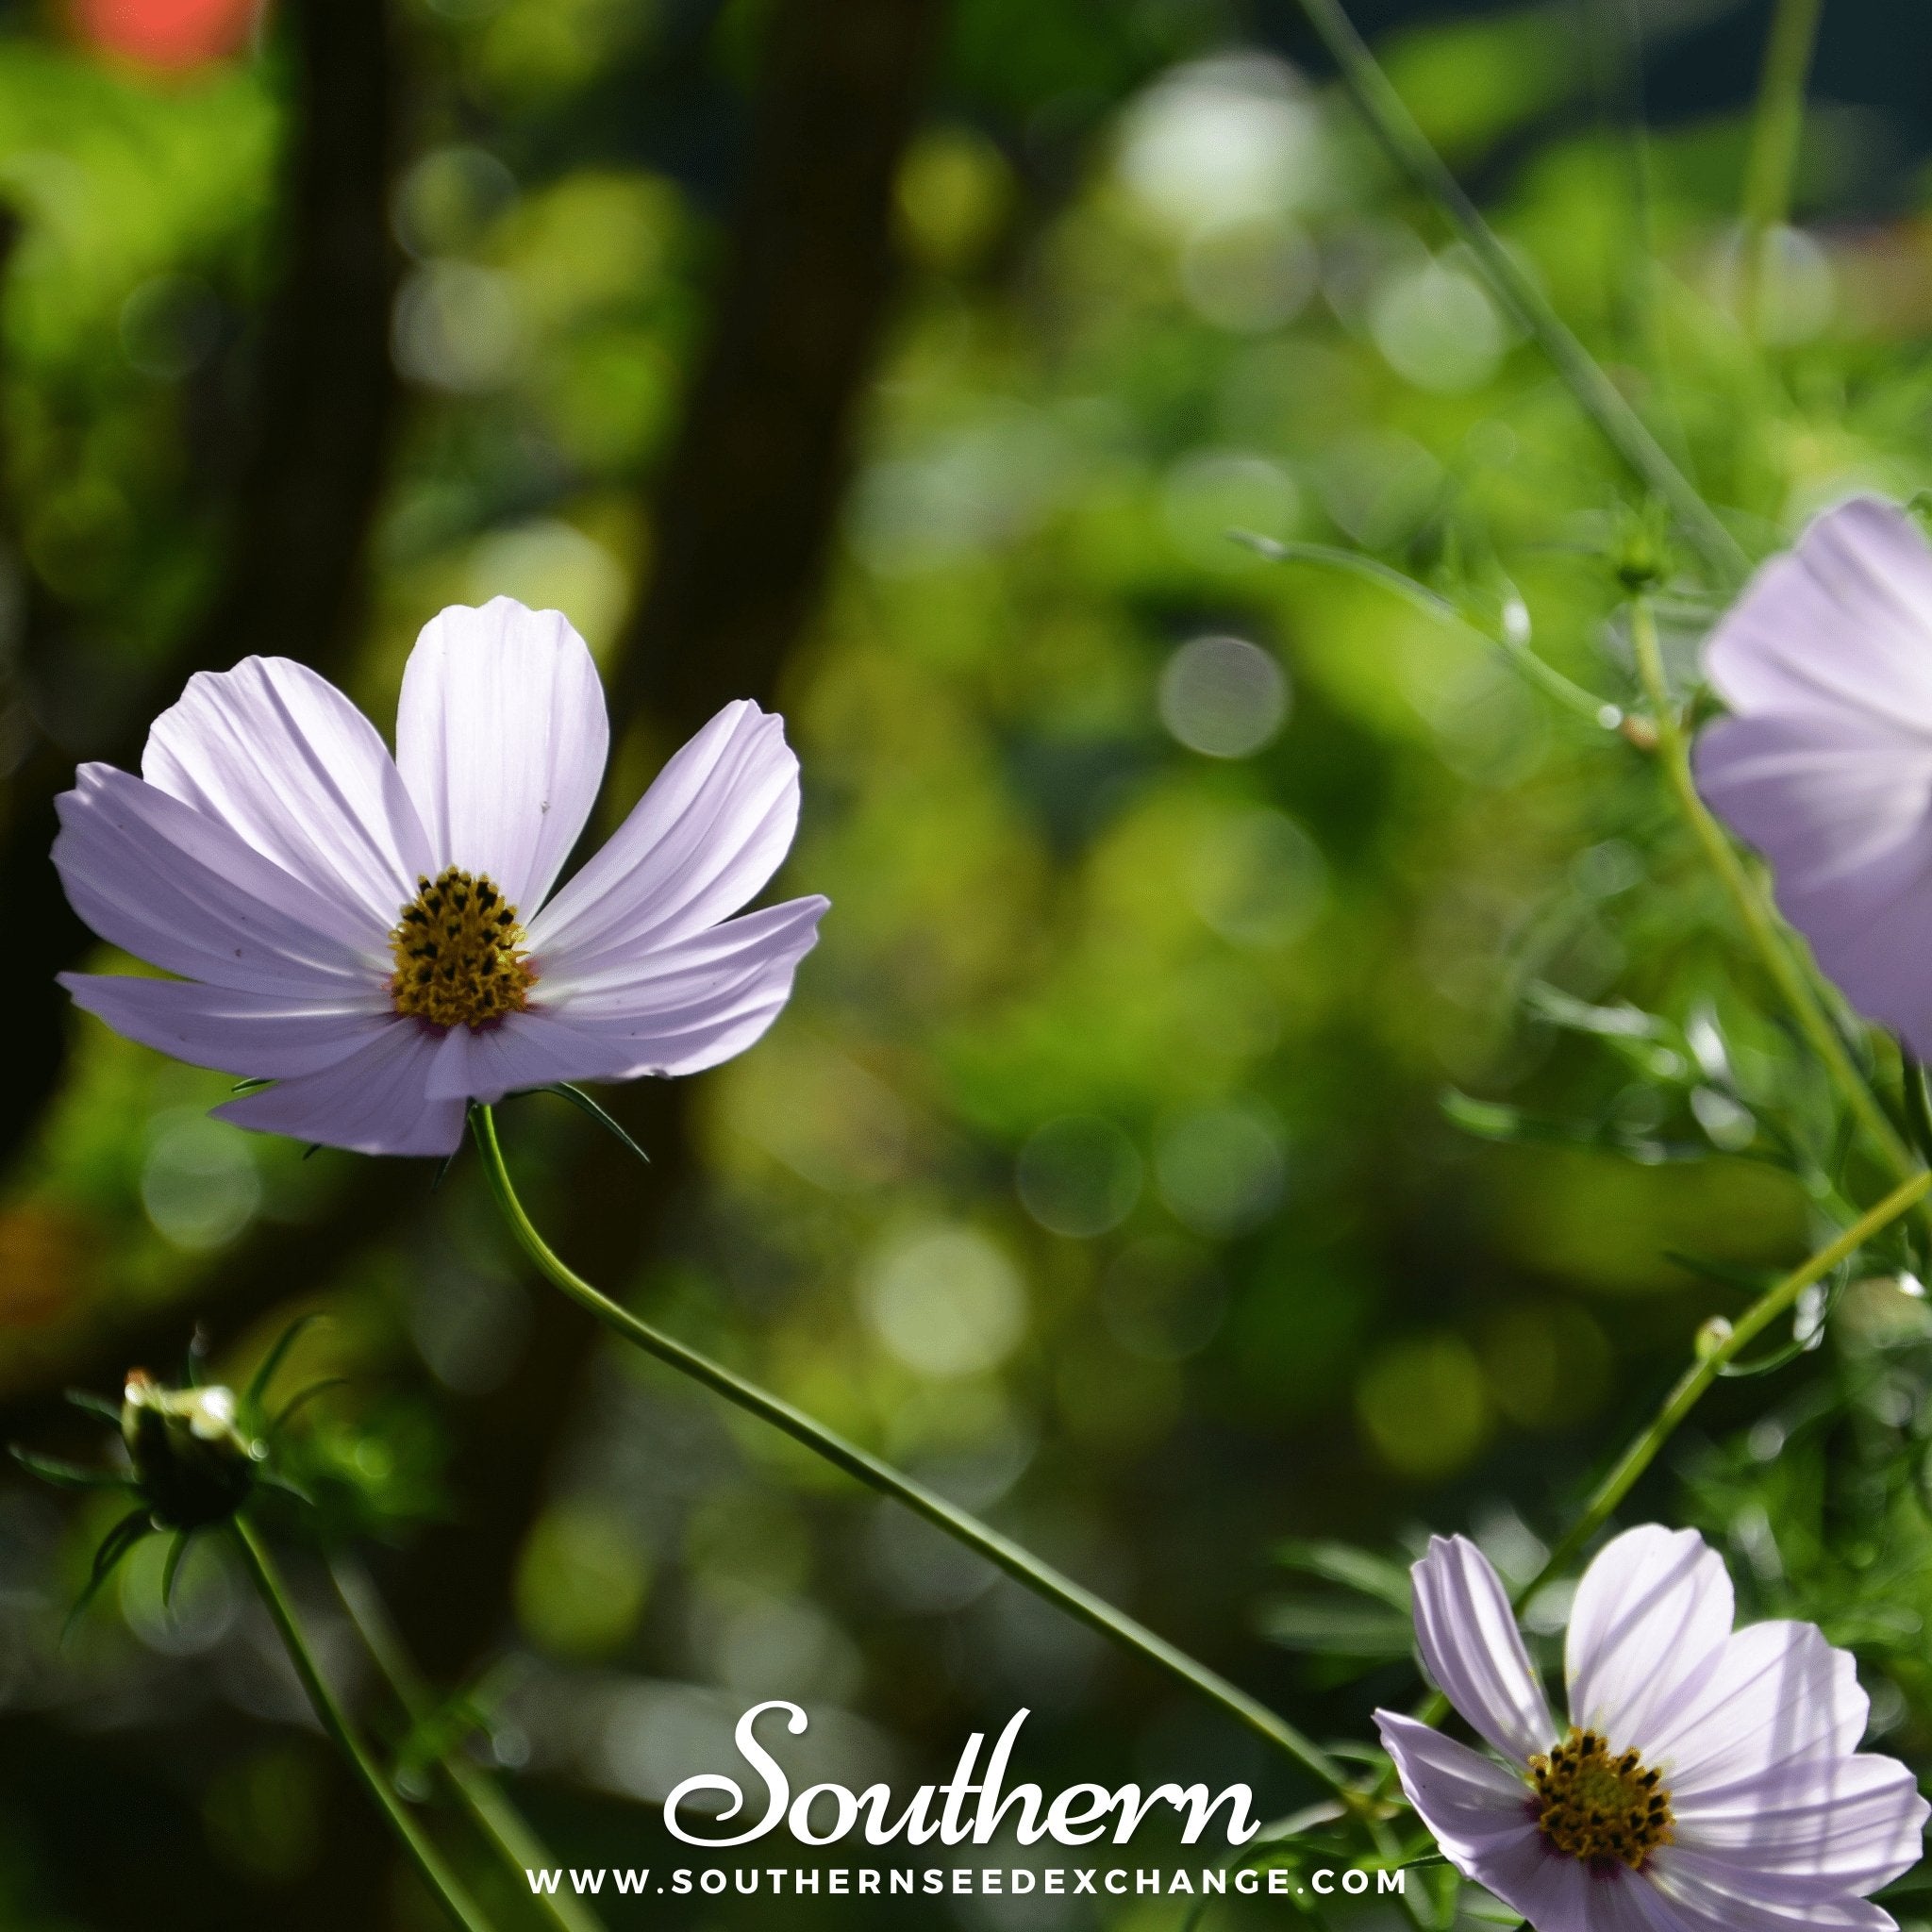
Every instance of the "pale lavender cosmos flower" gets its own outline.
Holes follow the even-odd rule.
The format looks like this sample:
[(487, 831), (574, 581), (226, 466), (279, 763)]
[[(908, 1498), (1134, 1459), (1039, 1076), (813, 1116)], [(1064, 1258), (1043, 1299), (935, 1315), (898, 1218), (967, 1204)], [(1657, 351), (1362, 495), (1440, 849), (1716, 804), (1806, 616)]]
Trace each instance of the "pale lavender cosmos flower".
[(1857, 1751), (1869, 1710), (1850, 1657), (1804, 1622), (1765, 1622), (1733, 1632), (1733, 1592), (1723, 1563), (1696, 1533), (1646, 1525), (1616, 1537), (1592, 1561), (1577, 1588), (1565, 1647), (1568, 1726), (1554, 1721), (1495, 1571), (1469, 1540), (1437, 1538), (1413, 1572), (1418, 1644), (1430, 1675), (1502, 1763), (1399, 1713), (1375, 1714), (1408, 1798), (1454, 1866), (1546, 1932), (1888, 1932), (1895, 1922), (1866, 1896), (1917, 1863), (1928, 1807), (1903, 1763)]
[(1821, 966), (1865, 1016), (1896, 1030), (1921, 1059), (1932, 1058), (1932, 549), (1905, 511), (1877, 500), (1857, 498), (1814, 520), (1792, 551), (1767, 562), (1719, 625), (1706, 649), (1706, 674), (1732, 714), (1705, 729), (1695, 751), (1698, 786), (1714, 811), (1772, 862), (1779, 908), (1809, 941)]
[(394, 759), (371, 724), (326, 680), (290, 659), (250, 658), (225, 673), (198, 675), (151, 729), (139, 777), (90, 763), (62, 799), (54, 858), (73, 906), (101, 937), (179, 978), (62, 974), (75, 1000), (124, 1034), (192, 1063), (275, 1083), (215, 1109), (238, 1125), (373, 1154), (447, 1155), (459, 1145), (468, 1104), (557, 1082), (694, 1074), (751, 1045), (781, 1008), (828, 902), (810, 896), (731, 919), (768, 881), (791, 846), (799, 809), (799, 773), (778, 718), (745, 701), (727, 706), (673, 758), (617, 832), (552, 898), (550, 891), (586, 823), (605, 770), (609, 732), (600, 681), (585, 643), (562, 617), (499, 598), (481, 608), (447, 608), (422, 630), (402, 681)]

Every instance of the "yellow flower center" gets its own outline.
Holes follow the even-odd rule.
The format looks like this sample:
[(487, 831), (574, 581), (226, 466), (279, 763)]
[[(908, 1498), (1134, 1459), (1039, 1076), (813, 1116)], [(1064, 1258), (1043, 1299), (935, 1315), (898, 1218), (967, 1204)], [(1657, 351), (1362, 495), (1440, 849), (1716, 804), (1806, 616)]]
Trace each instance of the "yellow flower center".
[(1669, 1791), (1661, 1786), (1658, 1771), (1645, 1768), (1634, 1750), (1613, 1757), (1602, 1735), (1572, 1728), (1563, 1743), (1529, 1759), (1542, 1835), (1557, 1850), (1581, 1859), (1602, 1862), (1614, 1860), (1639, 1871), (1655, 1849), (1673, 1842), (1674, 1825)]
[(535, 975), (521, 946), (525, 936), (515, 909), (489, 877), (449, 867), (433, 880), (420, 876), (418, 894), (404, 909), (389, 939), (396, 969), (390, 984), (395, 1010), (442, 1028), (463, 1024), (474, 1030), (525, 1006)]

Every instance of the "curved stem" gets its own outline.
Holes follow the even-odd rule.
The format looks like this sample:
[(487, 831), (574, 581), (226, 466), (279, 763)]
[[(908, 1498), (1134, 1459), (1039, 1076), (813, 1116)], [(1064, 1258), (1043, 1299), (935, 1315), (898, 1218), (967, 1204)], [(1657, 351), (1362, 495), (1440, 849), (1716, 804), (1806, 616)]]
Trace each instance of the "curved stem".
[(1303, 9), (1336, 62), (1360, 110), (1395, 164), (1456, 229), (1495, 298), (1541, 348), (1575, 401), (1637, 479), (1664, 499), (1719, 582), (1736, 585), (1748, 574), (1749, 559), (1719, 518), (1488, 224), (1440, 158), (1337, 0), (1301, 0)]
[(1803, 1034), (1860, 1125), (1896, 1177), (1911, 1176), (1919, 1165), (1851, 1058), (1839, 1032), (1788, 943), (1774, 912), (1728, 835), (1709, 812), (1696, 788), (1686, 736), (1666, 682), (1657, 627), (1649, 603), (1640, 596), (1631, 602), (1632, 639), (1638, 673), (1651, 705), (1657, 735), (1657, 751), (1668, 782), (1681, 810), (1732, 901), (1747, 935)]
[[(532, 1871), (552, 1869), (555, 1863), (544, 1844), (491, 1776), (463, 1755), (458, 1746), (437, 1759), (463, 1811), (498, 1857), (514, 1890), (521, 1893)], [(333, 1560), (328, 1566), (331, 1582), (348, 1618), (399, 1707), (413, 1725), (431, 1714), (432, 1697), (364, 1573)], [(601, 1923), (575, 1893), (535, 1891), (531, 1903), (560, 1932), (602, 1932)]]
[(1357, 1802), (1341, 1769), (1321, 1748), (1255, 1698), (983, 1523), (786, 1402), (635, 1316), (575, 1274), (550, 1248), (523, 1208), (504, 1160), (491, 1108), (479, 1104), (472, 1108), (471, 1122), (494, 1199), (510, 1229), (537, 1267), (550, 1281), (626, 1341), (792, 1438), (852, 1477), (896, 1501), (1063, 1611), (1197, 1692), (1304, 1767), (1336, 1793)]
[(386, 1819), (422, 1879), (463, 1932), (493, 1932), (491, 1927), (461, 1883), (418, 1826), (366, 1750), (324, 1675), (266, 1546), (244, 1517), (236, 1516), (230, 1526), (245, 1565), (269, 1613), (319, 1722)]
[(1805, 1290), (1825, 1277), (1875, 1235), (1932, 1191), (1932, 1171), (1922, 1170), (1907, 1180), (1840, 1236), (1766, 1291), (1736, 1323), (1727, 1338), (1700, 1356), (1679, 1379), (1649, 1425), (1636, 1438), (1605, 1478), (1580, 1518), (1553, 1549), (1543, 1567), (1513, 1600), (1519, 1613), (1569, 1565), (1608, 1518), (1719, 1375), (1774, 1321), (1792, 1307)]

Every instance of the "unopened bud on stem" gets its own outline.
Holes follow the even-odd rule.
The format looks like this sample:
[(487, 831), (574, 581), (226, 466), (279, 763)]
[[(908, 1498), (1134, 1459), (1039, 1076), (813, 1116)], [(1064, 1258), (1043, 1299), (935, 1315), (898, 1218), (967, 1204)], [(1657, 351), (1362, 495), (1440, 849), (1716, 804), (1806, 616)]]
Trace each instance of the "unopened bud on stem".
[(167, 1389), (141, 1369), (127, 1376), (122, 1414), (123, 1434), (140, 1483), (159, 1519), (175, 1528), (196, 1528), (227, 1519), (247, 1499), (264, 1453), (262, 1445), (244, 1435), (238, 1425), (236, 1395), (225, 1387)]

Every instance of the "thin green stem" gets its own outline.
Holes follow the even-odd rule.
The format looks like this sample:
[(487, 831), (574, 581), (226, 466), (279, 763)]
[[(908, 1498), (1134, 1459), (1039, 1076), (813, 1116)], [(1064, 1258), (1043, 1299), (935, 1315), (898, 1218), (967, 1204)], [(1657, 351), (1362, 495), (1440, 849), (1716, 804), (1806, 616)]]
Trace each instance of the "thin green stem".
[(1897, 1179), (1911, 1175), (1919, 1165), (1863, 1075), (1782, 932), (1775, 915), (1728, 835), (1709, 812), (1696, 788), (1687, 738), (1667, 685), (1656, 623), (1648, 602), (1640, 596), (1631, 602), (1632, 640), (1639, 675), (1651, 705), (1657, 736), (1657, 751), (1667, 781), (1683, 814), (1732, 901), (1745, 932), (1800, 1029), (1848, 1108)]
[(1341, 70), (1344, 82), (1392, 160), (1438, 208), (1467, 246), (1475, 265), (1503, 308), (1538, 342), (1576, 402), (1639, 482), (1665, 501), (1719, 582), (1735, 586), (1747, 575), (1750, 563), (1736, 540), (1491, 227), (1436, 152), (1337, 0), (1300, 0), (1303, 9)]
[(1536, 1576), (1518, 1593), (1514, 1606), (1520, 1613), (1552, 1580), (1563, 1573), (1617, 1507), (1720, 1374), (1772, 1323), (1793, 1307), (1802, 1293), (1857, 1253), (1863, 1244), (1923, 1200), (1932, 1189), (1932, 1171), (1922, 1170), (1901, 1184), (1833, 1241), (1774, 1284), (1737, 1320), (1727, 1337), (1702, 1352), (1674, 1386), (1653, 1420), (1635, 1439), (1604, 1479), (1579, 1519), (1559, 1541)]
[(1823, 0), (1778, 0), (1767, 42), (1752, 125), (1742, 199), (1747, 249), (1788, 218), (1802, 140), (1807, 90), (1819, 30)]
[(231, 1523), (234, 1539), (319, 1722), (389, 1824), (420, 1876), (463, 1932), (493, 1932), (488, 1921), (434, 1845), (427, 1840), (370, 1756), (323, 1673), (266, 1546), (245, 1518), (238, 1515)]
[(1779, 0), (1766, 44), (1745, 171), (1739, 263), (1739, 313), (1746, 332), (1755, 338), (1762, 335), (1768, 303), (1775, 298), (1777, 231), (1789, 217), (1803, 133), (1807, 89), (1819, 29), (1823, 0)]
[(897, 1502), (1068, 1614), (1197, 1692), (1297, 1762), (1351, 1804), (1357, 1802), (1342, 1771), (1327, 1753), (1256, 1699), (988, 1525), (784, 1401), (638, 1318), (575, 1274), (550, 1248), (521, 1203), (505, 1162), (491, 1107), (479, 1105), (472, 1108), (472, 1126), (494, 1199), (513, 1235), (543, 1275), (619, 1336), (803, 1444), (855, 1479)]
[[(553, 1868), (554, 1860), (539, 1837), (491, 1777), (454, 1748), (437, 1759), (461, 1808), (496, 1855), (519, 1896), (529, 1883), (528, 1873)], [(432, 1714), (433, 1698), (365, 1575), (332, 1561), (328, 1572), (342, 1607), (399, 1707), (411, 1724), (420, 1724)], [(560, 1932), (602, 1932), (601, 1923), (575, 1894), (533, 1891), (531, 1904)]]
[(1231, 533), (1237, 540), (1271, 560), (1307, 563), (1351, 575), (1394, 592), (1429, 616), (1458, 628), (1497, 653), (1532, 685), (1575, 715), (1600, 729), (1615, 731), (1624, 721), (1621, 709), (1568, 678), (1540, 657), (1524, 638), (1506, 627), (1494, 633), (1474, 622), (1456, 603), (1378, 558), (1335, 546), (1299, 541), (1283, 541), (1239, 529)]

